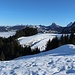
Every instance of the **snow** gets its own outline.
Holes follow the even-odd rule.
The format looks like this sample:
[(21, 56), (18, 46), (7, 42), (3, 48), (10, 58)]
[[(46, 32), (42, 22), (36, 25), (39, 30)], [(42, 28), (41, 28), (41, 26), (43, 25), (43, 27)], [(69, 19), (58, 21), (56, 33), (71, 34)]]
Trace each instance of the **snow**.
[(64, 45), (53, 50), (41, 53), (34, 55), (20, 57), (10, 61), (0, 61), (0, 75), (75, 75), (75, 45), (69, 44), (65, 45)]
[(12, 36), (16, 34), (16, 32), (14, 31), (10, 31), (6, 32), (0, 32), (0, 37), (2, 37), (9, 38), (7, 37)]
[[(75, 75), (75, 45), (69, 44), (65, 45), (64, 45), (52, 50), (46, 52), (42, 52), (38, 54), (26, 56), (16, 58), (16, 59), (8, 61), (0, 61), (0, 75)], [(26, 45), (30, 45), (32, 49), (33, 48), (37, 48), (36, 47), (40, 48), (41, 51), (45, 49), (45, 46), (47, 42), (50, 38), (51, 41), (56, 35), (59, 39), (61, 35), (62, 34), (37, 34), (32, 36), (26, 37), (22, 37), (18, 38), (19, 43), (24, 47)], [(4, 32), (0, 33), (0, 36), (4, 37), (8, 37), (9, 36), (14, 35), (14, 31), (13, 33), (9, 32), (3, 33)]]
[(60, 34), (52, 34), (46, 33), (44, 34), (39, 34), (28, 37), (22, 37), (18, 38), (19, 43), (23, 46), (23, 47), (27, 45), (31, 46), (32, 50), (33, 49), (38, 47), (40, 50), (41, 51), (45, 50), (46, 45), (48, 40), (50, 39), (51, 40), (56, 36), (60, 37), (62, 35)]

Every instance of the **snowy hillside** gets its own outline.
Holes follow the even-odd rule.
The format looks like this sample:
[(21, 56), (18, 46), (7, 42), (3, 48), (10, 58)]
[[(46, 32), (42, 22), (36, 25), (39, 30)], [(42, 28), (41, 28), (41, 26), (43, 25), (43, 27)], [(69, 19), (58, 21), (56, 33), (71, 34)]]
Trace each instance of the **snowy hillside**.
[(24, 47), (26, 45), (32, 46), (30, 47), (33, 49), (37, 47), (42, 51), (46, 49), (45, 48), (46, 44), (49, 39), (51, 40), (56, 36), (60, 37), (62, 35), (60, 34), (49, 34), (45, 33), (47, 34), (39, 34), (28, 37), (24, 37), (18, 38), (19, 43)]
[(7, 37), (12, 36), (16, 34), (16, 32), (14, 31), (11, 31), (7, 32), (0, 32), (0, 37), (2, 37), (9, 38)]
[(67, 45), (64, 45), (60, 47), (50, 51), (41, 53), (36, 55), (26, 56), (22, 57), (9, 61), (0, 61), (0, 75), (75, 75), (75, 46), (71, 44)]

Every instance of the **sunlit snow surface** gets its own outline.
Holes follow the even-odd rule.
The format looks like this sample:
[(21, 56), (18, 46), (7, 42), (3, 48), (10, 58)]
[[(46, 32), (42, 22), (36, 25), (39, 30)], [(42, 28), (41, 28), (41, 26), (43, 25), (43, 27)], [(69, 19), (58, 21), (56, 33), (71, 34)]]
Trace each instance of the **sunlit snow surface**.
[(9, 38), (7, 37), (12, 36), (16, 34), (16, 32), (14, 31), (10, 31), (8, 32), (0, 32), (0, 37)]
[[(53, 50), (49, 51), (34, 55), (20, 57), (10, 61), (0, 61), (0, 75), (75, 75), (75, 46), (71, 44), (66, 44), (68, 45), (64, 45)], [(51, 41), (56, 35), (59, 39), (61, 35), (62, 34), (39, 34), (32, 36), (28, 37), (24, 37), (18, 38), (19, 43), (24, 46), (26, 45), (30, 45), (32, 47), (30, 48), (35, 48), (37, 47), (41, 49), (41, 51), (45, 49), (45, 46), (47, 42), (50, 38)], [(2, 37), (2, 34), (1, 35)]]
[(28, 56), (20, 57), (10, 61), (0, 61), (0, 75), (75, 75), (75, 46), (71, 44), (66, 44), (68, 45), (64, 45), (60, 47), (50, 51), (41, 53), (40, 54)]
[(61, 35), (62, 34), (57, 35), (59, 34), (38, 34), (36, 35), (31, 36), (29, 37), (22, 37), (18, 38), (19, 43), (23, 46), (23, 47), (27, 45), (31, 46), (32, 50), (33, 49), (38, 47), (41, 51), (45, 50), (46, 45), (48, 40), (50, 39), (51, 40), (56, 36), (60, 37)]

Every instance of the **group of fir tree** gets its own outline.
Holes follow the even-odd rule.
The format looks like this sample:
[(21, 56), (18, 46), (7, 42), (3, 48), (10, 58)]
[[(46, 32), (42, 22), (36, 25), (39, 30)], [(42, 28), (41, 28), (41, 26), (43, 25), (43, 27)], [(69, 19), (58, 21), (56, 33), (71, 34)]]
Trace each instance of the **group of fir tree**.
[[(18, 57), (22, 56), (35, 54), (40, 53), (40, 50), (37, 48), (33, 49), (32, 50), (30, 46), (28, 46), (22, 47), (18, 42), (17, 38), (23, 36), (30, 36), (36, 34), (37, 34), (37, 29), (36, 28), (32, 28), (26, 27), (25, 29), (15, 32), (17, 33), (13, 36), (11, 36), (7, 38), (4, 38), (0, 37), (0, 60), (3, 60), (1, 61), (6, 60), (11, 60)], [(29, 34), (29, 32), (30, 32), (30, 33)]]
[(57, 36), (51, 40), (49, 39), (46, 45), (46, 51), (49, 50), (51, 50), (63, 45), (68, 44), (74, 44), (75, 46), (75, 37), (74, 32), (71, 32), (71, 34), (62, 34), (60, 38), (57, 38)]

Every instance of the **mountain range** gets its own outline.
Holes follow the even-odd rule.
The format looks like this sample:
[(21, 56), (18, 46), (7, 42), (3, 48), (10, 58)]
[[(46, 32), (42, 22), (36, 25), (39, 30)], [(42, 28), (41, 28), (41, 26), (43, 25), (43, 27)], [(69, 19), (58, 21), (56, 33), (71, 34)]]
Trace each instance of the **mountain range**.
[(70, 22), (66, 27), (62, 27), (62, 26), (55, 24), (57, 23), (52, 23), (52, 24), (48, 26), (42, 25), (22, 25), (8, 26), (0, 26), (0, 32), (13, 31), (15, 31), (23, 29), (28, 26), (29, 27), (33, 27), (38, 29), (38, 32), (43, 33), (70, 33), (71, 31), (75, 26), (75, 22)]

